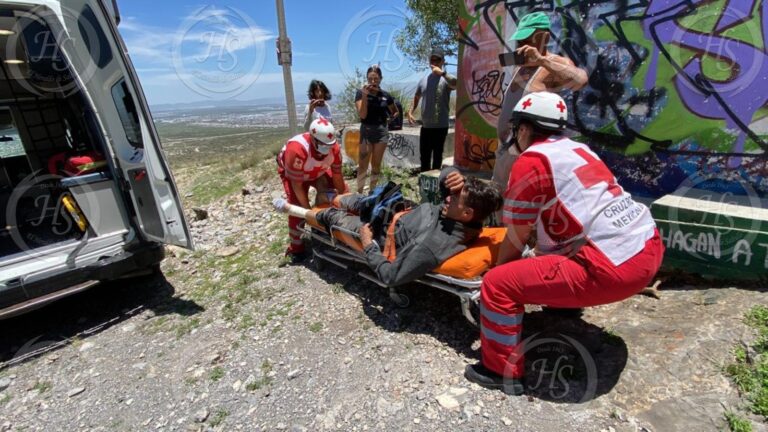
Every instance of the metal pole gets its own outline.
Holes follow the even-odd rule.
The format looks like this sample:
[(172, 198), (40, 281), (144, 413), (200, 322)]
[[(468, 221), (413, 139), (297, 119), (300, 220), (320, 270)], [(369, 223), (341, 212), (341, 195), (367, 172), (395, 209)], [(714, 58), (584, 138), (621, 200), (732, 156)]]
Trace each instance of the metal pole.
[(278, 41), (278, 56), (279, 64), (282, 65), (285, 89), (286, 102), (287, 106), (289, 126), (291, 132), (297, 132), (297, 125), (296, 110), (293, 86), (291, 70), (291, 46), (287, 34), (285, 19), (285, 13), (283, 4), (283, 0), (276, 0), (277, 13), (278, 17), (279, 36)]

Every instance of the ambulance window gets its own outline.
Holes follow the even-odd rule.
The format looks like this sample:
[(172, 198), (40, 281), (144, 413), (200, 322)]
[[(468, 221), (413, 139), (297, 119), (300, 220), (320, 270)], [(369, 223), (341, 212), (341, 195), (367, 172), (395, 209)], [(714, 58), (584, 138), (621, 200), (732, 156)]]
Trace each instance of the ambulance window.
[(133, 146), (139, 148), (143, 148), (143, 144), (138, 114), (134, 100), (129, 92), (124, 79), (122, 79), (112, 87), (112, 96), (115, 104), (128, 141)]
[(0, 108), (0, 159), (21, 156), (26, 154), (18, 131), (11, 115), (10, 109)]
[(91, 57), (98, 67), (102, 69), (112, 61), (113, 55), (107, 38), (94, 12), (89, 5), (85, 5), (78, 20), (78, 27), (81, 35)]

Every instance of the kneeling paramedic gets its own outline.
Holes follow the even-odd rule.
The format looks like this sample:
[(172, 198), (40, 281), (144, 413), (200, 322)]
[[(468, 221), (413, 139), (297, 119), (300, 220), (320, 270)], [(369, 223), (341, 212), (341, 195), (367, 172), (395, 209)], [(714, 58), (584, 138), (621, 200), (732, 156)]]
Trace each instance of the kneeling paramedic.
[[(307, 209), (311, 208), (308, 197), (309, 187), (312, 186), (317, 190), (317, 203), (327, 201), (327, 192), (344, 193), (347, 189), (343, 180), (341, 168), (342, 164), (340, 147), (337, 142), (334, 126), (325, 118), (321, 117), (312, 122), (308, 132), (294, 136), (283, 147), (277, 157), (278, 170), (289, 203)], [(300, 236), (299, 225), (304, 222), (301, 218), (290, 216), (288, 220), (290, 241), (286, 254), (296, 260), (304, 259), (305, 251), (304, 246)]]
[(415, 280), (436, 268), (452, 256), (466, 249), (466, 245), (477, 239), (482, 229), (482, 223), (490, 214), (502, 207), (502, 196), (496, 186), (473, 177), (464, 178), (455, 168), (445, 168), (441, 174), (439, 182), (444, 204), (440, 205), (425, 203), (417, 206), (406, 212), (396, 214), (385, 233), (375, 236), (370, 224), (364, 223), (359, 216), (351, 213), (359, 213), (365, 196), (360, 194), (349, 194), (337, 197), (334, 202), (335, 207), (317, 211), (303, 211), (276, 201), (275, 206), (278, 210), (314, 219), (322, 225), (340, 227), (359, 234), (367, 264), (376, 275), (378, 279), (389, 286), (401, 285)]
[[(561, 96), (547, 92), (536, 92), (523, 97), (515, 107), (512, 119), (512, 141), (521, 154), (512, 167), (504, 196), (503, 221), (507, 228), (507, 236), (502, 244), (497, 265), (484, 276), (481, 288), (481, 363), (466, 366), (465, 378), (486, 388), (499, 389), (508, 394), (522, 394), (523, 388), (525, 342), (521, 340), (524, 304), (535, 304), (558, 308), (579, 308), (616, 302), (632, 296), (648, 285), (660, 266), (664, 249), (654, 222), (647, 207), (635, 201), (617, 182), (610, 170), (588, 146), (560, 136), (567, 123), (567, 108)], [(521, 253), (535, 228), (537, 244), (535, 257), (521, 259)]]

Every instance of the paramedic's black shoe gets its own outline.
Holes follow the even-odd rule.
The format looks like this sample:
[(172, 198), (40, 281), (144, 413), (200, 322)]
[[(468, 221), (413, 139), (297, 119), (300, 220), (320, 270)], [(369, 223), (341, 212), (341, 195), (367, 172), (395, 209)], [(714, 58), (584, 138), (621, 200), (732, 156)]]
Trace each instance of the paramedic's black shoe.
[(297, 252), (293, 253), (287, 251), (285, 255), (286, 259), (280, 266), (291, 265), (297, 265), (301, 264), (307, 260), (310, 256), (309, 252), (303, 251), (301, 252)]
[(495, 390), (499, 390), (508, 395), (513, 395), (515, 396), (524, 394), (524, 386), (520, 380), (511, 378), (505, 378), (498, 374), (484, 367), (480, 362), (474, 365), (467, 365), (465, 369), (464, 375), (467, 380), (486, 388)]

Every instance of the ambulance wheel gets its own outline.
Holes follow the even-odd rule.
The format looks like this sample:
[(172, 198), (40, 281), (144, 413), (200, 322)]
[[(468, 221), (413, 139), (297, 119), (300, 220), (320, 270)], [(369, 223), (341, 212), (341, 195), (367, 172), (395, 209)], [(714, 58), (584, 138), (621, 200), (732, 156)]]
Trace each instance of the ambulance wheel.
[(390, 291), (390, 298), (397, 307), (402, 308), (407, 308), (410, 303), (409, 297), (403, 294), (398, 293), (394, 291)]

